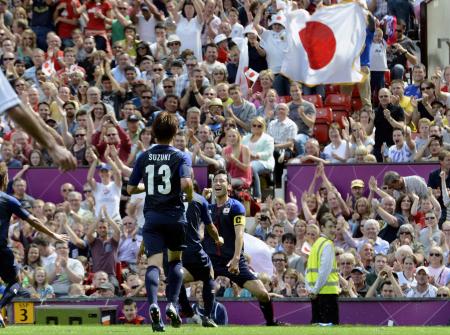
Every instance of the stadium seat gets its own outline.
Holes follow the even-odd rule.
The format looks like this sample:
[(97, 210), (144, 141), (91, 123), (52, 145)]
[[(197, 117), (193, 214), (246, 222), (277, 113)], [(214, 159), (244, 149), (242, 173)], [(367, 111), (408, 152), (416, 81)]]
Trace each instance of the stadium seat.
[(323, 107), (321, 108), (317, 108), (316, 111), (316, 119), (315, 123), (323, 124), (327, 124), (328, 125), (332, 123), (334, 118), (333, 119), (333, 114), (331, 108), (327, 107)]
[(325, 88), (326, 95), (331, 94), (339, 94), (340, 92), (340, 86), (336, 85), (326, 85)]
[(362, 107), (362, 102), (360, 98), (357, 98), (353, 97), (351, 101), (352, 106), (352, 110), (355, 112), (360, 110)]
[(318, 95), (303, 95), (302, 98), (307, 101), (310, 102), (315, 105), (316, 108), (319, 108), (323, 107), (323, 103), (322, 98), (321, 96), (317, 94)]
[(328, 124), (322, 123), (317, 123), (314, 125), (313, 132), (313, 136), (320, 144), (324, 144), (324, 145), (328, 144), (329, 140), (328, 130), (329, 126)]
[(333, 111), (337, 110), (341, 111), (345, 111), (350, 114), (351, 108), (351, 97), (347, 95), (343, 94), (330, 94), (326, 97), (325, 102), (325, 106), (327, 107), (331, 107)]
[(344, 128), (343, 119), (344, 117), (348, 117), (349, 115), (349, 113), (347, 111), (333, 110), (333, 120), (339, 124), (341, 128)]

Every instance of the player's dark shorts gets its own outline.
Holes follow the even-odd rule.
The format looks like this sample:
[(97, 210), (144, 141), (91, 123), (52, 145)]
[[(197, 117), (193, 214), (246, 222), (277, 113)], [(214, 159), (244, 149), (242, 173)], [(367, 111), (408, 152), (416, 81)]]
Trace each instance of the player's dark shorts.
[(242, 288), (244, 287), (245, 282), (252, 280), (256, 280), (257, 278), (250, 270), (246, 261), (243, 255), (240, 256), (239, 265), (239, 274), (233, 274), (228, 271), (227, 265), (229, 262), (229, 260), (223, 258), (215, 255), (211, 255), (210, 258), (213, 265), (214, 273), (215, 277), (219, 276), (223, 276), (228, 278)]
[(11, 249), (5, 246), (0, 247), (0, 277), (6, 284), (15, 283), (17, 280), (17, 268), (16, 270), (14, 255)]
[(186, 245), (185, 246), (186, 219), (184, 211), (180, 212), (175, 211), (168, 213), (160, 213), (153, 211), (147, 211), (145, 214), (145, 223), (143, 229), (143, 240), (147, 256), (151, 256), (163, 252), (165, 247), (171, 251), (181, 251), (185, 249)]
[(207, 280), (211, 278), (211, 272), (212, 264), (208, 255), (207, 255), (202, 248), (200, 251), (190, 252), (192, 251), (184, 251), (182, 259), (183, 266), (193, 277), (195, 281), (203, 281)]

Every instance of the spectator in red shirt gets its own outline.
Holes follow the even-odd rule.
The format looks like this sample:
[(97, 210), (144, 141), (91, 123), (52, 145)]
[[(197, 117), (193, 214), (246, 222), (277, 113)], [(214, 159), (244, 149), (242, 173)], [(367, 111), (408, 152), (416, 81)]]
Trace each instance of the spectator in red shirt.
[(145, 318), (137, 314), (137, 306), (134, 300), (130, 298), (128, 298), (124, 300), (124, 304), (122, 310), (123, 316), (119, 317), (119, 323), (122, 324), (129, 324), (140, 325), (144, 324), (145, 320)]
[(89, 0), (84, 4), (76, 9), (76, 14), (80, 14), (87, 11), (88, 19), (87, 25), (84, 33), (88, 36), (93, 36), (95, 40), (96, 46), (97, 49), (107, 51), (111, 54), (111, 49), (108, 41), (106, 29), (106, 25), (111, 25), (113, 21), (112, 16), (112, 6), (108, 1), (104, 0)]
[(72, 31), (78, 27), (78, 20), (80, 16), (75, 9), (81, 6), (79, 0), (60, 0), (54, 12), (53, 17), (57, 35), (62, 39), (62, 43), (64, 47), (73, 47), (74, 43), (72, 39)]
[(104, 123), (102, 127), (101, 131), (97, 131), (92, 137), (92, 145), (94, 145), (98, 151), (101, 160), (105, 159), (104, 155), (107, 145), (113, 145), (118, 151), (119, 157), (123, 162), (127, 162), (131, 149), (131, 141), (127, 133), (122, 129), (114, 118), (107, 114), (104, 119)]

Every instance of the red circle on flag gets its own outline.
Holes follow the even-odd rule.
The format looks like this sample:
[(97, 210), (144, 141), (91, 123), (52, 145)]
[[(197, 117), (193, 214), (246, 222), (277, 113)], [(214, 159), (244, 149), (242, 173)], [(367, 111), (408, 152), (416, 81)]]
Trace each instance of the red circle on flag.
[(336, 40), (333, 31), (326, 25), (320, 22), (314, 21), (306, 22), (306, 27), (299, 32), (299, 36), (301, 41), (308, 56), (310, 67), (315, 70), (319, 70), (328, 65), (333, 58), (336, 50)]

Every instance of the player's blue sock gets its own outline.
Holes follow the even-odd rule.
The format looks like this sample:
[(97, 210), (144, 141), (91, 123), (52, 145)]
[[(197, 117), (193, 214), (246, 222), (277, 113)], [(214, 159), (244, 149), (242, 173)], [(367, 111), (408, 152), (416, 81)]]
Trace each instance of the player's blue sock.
[(20, 284), (18, 283), (11, 283), (13, 284), (8, 284), (8, 285), (4, 291), (2, 298), (0, 300), (0, 309), (1, 309), (10, 303), (13, 298), (17, 295), (20, 289)]
[(146, 273), (145, 282), (147, 293), (147, 298), (150, 305), (152, 304), (156, 304), (157, 302), (157, 295), (159, 284), (159, 280), (160, 272), (159, 267), (153, 265), (148, 267)]
[(270, 300), (266, 302), (259, 302), (260, 306), (260, 308), (263, 314), (267, 324), (273, 324), (274, 322), (274, 318), (273, 305), (271, 300)]
[(169, 262), (168, 267), (168, 289), (167, 300), (172, 303), (176, 305), (178, 300), (183, 279), (182, 266), (181, 260), (178, 260)]
[(180, 289), (179, 300), (179, 304), (181, 311), (182, 312), (184, 316), (189, 317), (194, 313), (191, 306), (187, 296), (186, 288), (183, 284)]
[(204, 281), (203, 284), (203, 290), (202, 295), (203, 293), (204, 309), (204, 315), (211, 318), (211, 315), (215, 299), (215, 288), (216, 282), (212, 279), (207, 280), (209, 281)]

